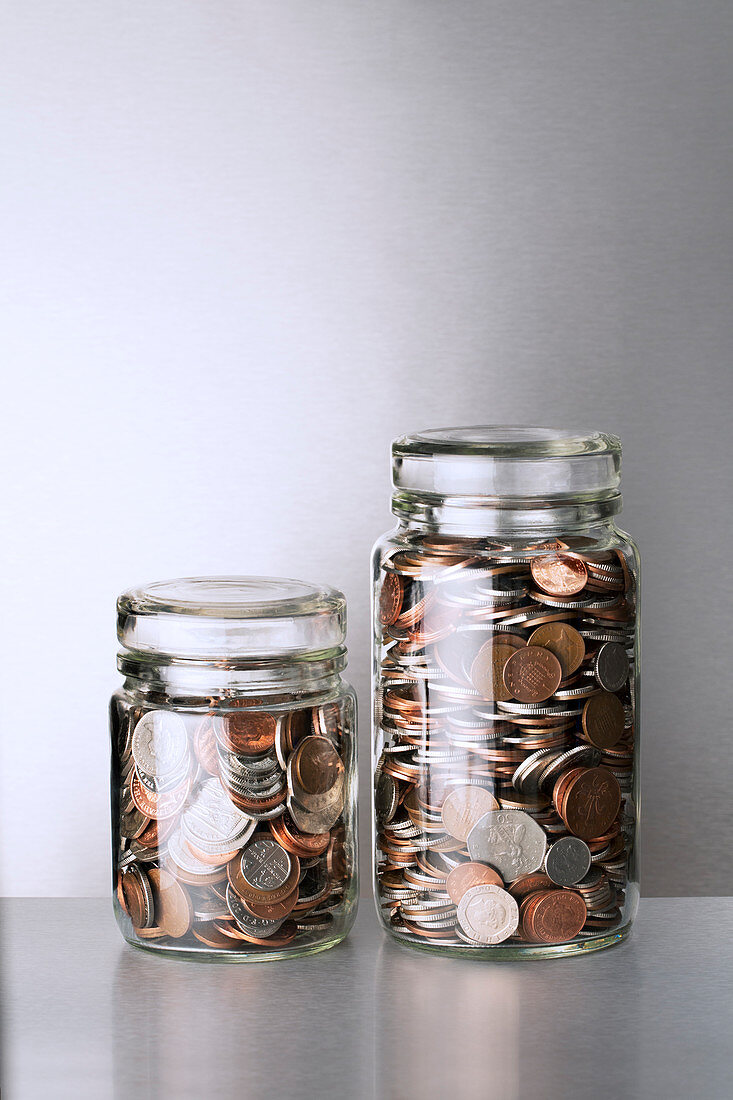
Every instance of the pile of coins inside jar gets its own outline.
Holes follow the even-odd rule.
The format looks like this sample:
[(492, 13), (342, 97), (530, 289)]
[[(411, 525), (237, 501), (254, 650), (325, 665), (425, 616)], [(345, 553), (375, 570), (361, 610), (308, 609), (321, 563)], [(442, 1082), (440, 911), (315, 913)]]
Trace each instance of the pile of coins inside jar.
[(204, 715), (169, 710), (119, 707), (112, 717), (118, 745), (116, 792), (118, 797), (117, 901), (131, 923), (134, 939), (178, 946), (245, 952), (280, 949), (314, 932), (321, 937), (341, 910), (353, 855), (346, 850), (343, 814), (347, 792), (343, 742), (350, 723), (349, 703), (271, 712), (248, 709), (244, 700), (213, 701), (212, 710)]
[(426, 943), (484, 948), (498, 943), (548, 945), (606, 935), (621, 923), (635, 815), (632, 800), (634, 721), (635, 594), (631, 575), (621, 551), (600, 549), (579, 538), (518, 547), (488, 541), (417, 535), (382, 559), (376, 596), (381, 659), (377, 704), (379, 734), (375, 776), (378, 900), (385, 918), (396, 934)]

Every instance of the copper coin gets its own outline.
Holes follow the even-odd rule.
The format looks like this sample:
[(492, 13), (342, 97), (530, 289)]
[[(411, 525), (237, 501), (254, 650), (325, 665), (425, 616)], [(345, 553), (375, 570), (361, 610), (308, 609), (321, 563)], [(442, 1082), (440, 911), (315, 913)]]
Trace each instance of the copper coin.
[(189, 894), (183, 885), (169, 873), (162, 869), (152, 868), (147, 872), (153, 893), (156, 921), (158, 926), (173, 938), (181, 938), (189, 931), (193, 918), (193, 909)]
[(150, 885), (145, 891), (145, 884), (150, 882), (147, 878), (143, 881), (144, 873), (136, 865), (122, 876), (122, 891), (126, 905), (126, 910), (134, 927), (138, 929), (152, 926), (154, 922), (154, 907)]
[(505, 886), (501, 876), (491, 868), (479, 862), (470, 861), (460, 864), (452, 869), (446, 880), (445, 887), (453, 903), (457, 905), (467, 890), (476, 885), (495, 885), (501, 887)]
[(517, 648), (513, 644), (491, 640), (484, 644), (478, 652), (471, 666), (470, 673), (470, 678), (474, 687), (484, 699), (491, 700), (508, 701), (511, 697), (503, 678), (504, 667)]
[(557, 657), (561, 666), (563, 679), (567, 678), (580, 667), (585, 655), (585, 643), (583, 638), (576, 629), (564, 622), (554, 622), (539, 626), (530, 636), (528, 646), (540, 646), (547, 649)]
[(292, 893), (281, 901), (269, 903), (258, 903), (245, 899), (241, 899), (246, 910), (254, 916), (266, 920), (278, 920), (283, 919), (290, 914), (298, 903), (299, 888), (297, 885)]
[(403, 600), (404, 586), (401, 576), (387, 571), (383, 577), (379, 598), (379, 620), (383, 626), (391, 625), (399, 616)]
[(585, 586), (588, 579), (587, 569), (582, 559), (572, 554), (551, 554), (532, 559), (530, 566), (531, 573), (535, 582), (542, 591), (553, 596), (568, 596), (578, 594)]
[(131, 793), (137, 809), (148, 818), (157, 820), (174, 816), (181, 810), (188, 796), (191, 786), (191, 779), (187, 777), (180, 786), (171, 791), (155, 793), (148, 790), (141, 781), (136, 771), (131, 782)]
[(576, 892), (562, 889), (542, 892), (539, 896), (533, 897), (526, 911), (523, 929), (531, 942), (551, 944), (558, 944), (573, 939), (584, 926), (588, 914), (586, 905), (582, 897)]
[(308, 804), (301, 795), (321, 795), (331, 791), (338, 782), (342, 780), (344, 772), (343, 762), (330, 741), (324, 737), (314, 735), (304, 739), (295, 751), (293, 759), (293, 770), (301, 790), (298, 799), (307, 810)]
[(546, 889), (552, 889), (554, 885), (549, 877), (543, 872), (536, 872), (521, 877), (510, 884), (507, 889), (518, 902), (532, 893)]
[(161, 820), (151, 819), (145, 829), (137, 836), (138, 843), (146, 847), (159, 847), (170, 835), (176, 826), (176, 817), (172, 817)]
[(625, 717), (624, 707), (619, 698), (610, 692), (603, 691), (587, 699), (582, 714), (582, 726), (586, 739), (597, 748), (604, 750), (613, 748), (624, 735)]
[(622, 797), (618, 781), (608, 769), (601, 767), (585, 769), (577, 769), (582, 773), (573, 777), (562, 796), (562, 810), (558, 810), (571, 833), (585, 840), (592, 839), (606, 832), (615, 819), (620, 807)]
[(209, 947), (228, 950), (237, 950), (238, 946), (236, 940), (223, 934), (223, 933), (215, 923), (211, 922), (197, 922), (192, 929), (193, 934), (200, 942)]
[(270, 830), (279, 844), (292, 854), (302, 858), (321, 855), (325, 852), (328, 847), (331, 837), (330, 832), (315, 834), (310, 834), (303, 832), (296, 827), (288, 812), (269, 822)]
[(463, 785), (454, 788), (446, 797), (441, 808), (441, 817), (447, 833), (465, 843), (471, 830), (479, 819), (489, 812), (500, 808), (498, 801), (486, 788), (475, 785)]
[(206, 715), (196, 729), (193, 736), (193, 747), (196, 758), (201, 767), (212, 776), (217, 776), (219, 772), (219, 765), (216, 744), (215, 725), (219, 720), (216, 716)]
[(537, 646), (528, 646), (514, 651), (504, 666), (503, 676), (506, 687), (513, 698), (520, 702), (529, 703), (539, 703), (553, 695), (562, 680), (562, 669), (558, 658), (547, 649)]
[(229, 750), (241, 755), (254, 756), (266, 753), (274, 747), (277, 724), (277, 718), (270, 713), (239, 710), (222, 716), (222, 741)]

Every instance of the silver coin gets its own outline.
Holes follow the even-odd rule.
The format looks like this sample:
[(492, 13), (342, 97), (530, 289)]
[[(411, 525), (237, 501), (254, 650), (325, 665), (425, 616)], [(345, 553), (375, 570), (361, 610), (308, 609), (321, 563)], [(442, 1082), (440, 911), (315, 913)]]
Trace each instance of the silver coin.
[(596, 678), (601, 687), (608, 691), (613, 692), (619, 691), (626, 683), (629, 672), (629, 662), (625, 647), (617, 642), (605, 642), (600, 648), (596, 656), (594, 669)]
[(551, 787), (563, 772), (575, 767), (594, 767), (599, 764), (602, 754), (597, 748), (589, 745), (579, 745), (562, 753), (548, 764), (539, 777), (538, 784), (540, 790)]
[(279, 889), (287, 880), (293, 866), (292, 859), (289, 853), (270, 837), (257, 835), (243, 851), (241, 859), (241, 871), (246, 882), (254, 889), (267, 892)]
[(226, 902), (229, 910), (239, 928), (244, 932), (259, 938), (266, 938), (274, 934), (283, 924), (284, 920), (268, 920), (254, 916), (248, 912), (241, 900), (229, 883), (226, 890)]
[(497, 944), (511, 936), (517, 929), (519, 922), (519, 911), (517, 902), (508, 892), (495, 885), (478, 885), (468, 889), (462, 897), (458, 906), (457, 919), (462, 930), (473, 942), (484, 944)]
[(591, 852), (587, 845), (579, 838), (572, 836), (565, 836), (556, 841), (549, 847), (545, 859), (545, 872), (551, 880), (559, 886), (568, 887), (575, 885), (584, 878), (591, 866)]
[(468, 835), (467, 846), (472, 859), (488, 864), (500, 873), (504, 881), (513, 881), (522, 876), (538, 870), (542, 865), (546, 847), (546, 838), (543, 829), (525, 811), (513, 810), (488, 811), (473, 827)]
[(208, 876), (215, 872), (222, 864), (214, 865), (208, 864), (196, 857), (184, 843), (180, 832), (176, 831), (168, 838), (168, 853), (173, 862), (185, 872), (195, 875)]
[(188, 741), (186, 727), (181, 717), (171, 711), (153, 710), (143, 715), (135, 727), (132, 739), (132, 754), (138, 769), (148, 776), (157, 777), (174, 771), (181, 765), (188, 751)]
[(182, 827), (187, 837), (198, 847), (210, 854), (231, 851), (243, 846), (255, 830), (255, 820), (237, 808), (232, 804), (218, 779), (213, 777), (200, 786), (193, 799), (183, 814)]

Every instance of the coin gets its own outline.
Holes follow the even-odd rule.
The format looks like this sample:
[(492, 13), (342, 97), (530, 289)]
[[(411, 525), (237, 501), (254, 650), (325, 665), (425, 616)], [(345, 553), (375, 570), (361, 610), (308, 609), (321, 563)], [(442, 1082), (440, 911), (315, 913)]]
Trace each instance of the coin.
[(584, 878), (591, 866), (591, 853), (587, 845), (579, 837), (567, 836), (559, 839), (549, 846), (545, 858), (545, 870), (548, 876), (555, 884), (565, 887), (569, 887), (574, 885)]
[(600, 646), (595, 659), (594, 669), (597, 680), (601, 687), (610, 692), (615, 692), (621, 690), (627, 681), (629, 672), (629, 662), (625, 647), (617, 642), (606, 642)]
[(233, 889), (230, 883), (227, 888), (226, 899), (227, 905), (239, 929), (248, 935), (254, 936), (259, 939), (267, 939), (281, 927), (282, 920), (270, 920), (258, 917), (248, 912), (244, 905), (242, 900)]
[(343, 782), (344, 770), (343, 762), (328, 738), (313, 735), (305, 738), (294, 752), (292, 768), (299, 787), (299, 800), (305, 808), (309, 808), (307, 798), (313, 795), (322, 795), (333, 790), (336, 785)]
[(504, 682), (503, 673), (505, 665), (517, 647), (513, 644), (490, 640), (484, 644), (478, 652), (471, 666), (470, 677), (472, 684), (482, 697), (487, 700), (507, 700), (512, 697)]
[(516, 901), (507, 891), (496, 885), (487, 884), (473, 886), (464, 893), (458, 906), (458, 922), (465, 933), (475, 942), (485, 944), (494, 944), (504, 941), (516, 931), (519, 921), (519, 910)]
[(403, 598), (403, 581), (397, 574), (386, 572), (383, 576), (379, 598), (379, 606), (378, 610), (379, 620), (383, 626), (391, 625), (399, 616)]
[(298, 859), (287, 852), (271, 837), (258, 834), (244, 849), (241, 856), (240, 864), (243, 881), (250, 889), (249, 897), (254, 901), (265, 900), (272, 901), (281, 899), (270, 896), (281, 890), (284, 885), (289, 883), (293, 872), (298, 864)]
[(218, 779), (212, 778), (201, 785), (182, 816), (182, 828), (187, 838), (204, 851), (214, 854), (242, 847), (255, 830), (256, 820), (234, 807)]
[(132, 755), (138, 768), (149, 776), (160, 776), (175, 770), (185, 758), (188, 747), (188, 742), (185, 725), (180, 716), (170, 711), (152, 710), (144, 714), (137, 723), (134, 730), (131, 743)]
[(461, 863), (451, 870), (446, 880), (446, 890), (452, 902), (457, 905), (468, 889), (478, 885), (495, 885), (503, 888), (503, 881), (498, 873), (491, 868), (481, 863), (471, 861), (465, 863)]
[(282, 920), (290, 914), (298, 903), (299, 893), (299, 887), (297, 886), (283, 901), (268, 903), (258, 903), (245, 899), (241, 899), (242, 903), (247, 911), (253, 916), (270, 921)]
[(443, 803), (441, 811), (442, 820), (447, 833), (462, 841), (466, 841), (473, 827), (487, 812), (500, 809), (499, 804), (492, 794), (483, 787), (472, 785), (455, 787), (447, 796)]
[(617, 696), (609, 692), (603, 691), (589, 698), (585, 704), (582, 715), (582, 727), (587, 740), (596, 747), (603, 750), (613, 748), (624, 734), (625, 714), (623, 705)]
[(564, 622), (554, 622), (542, 625), (536, 628), (530, 636), (528, 646), (539, 646), (547, 649), (557, 657), (560, 663), (563, 678), (567, 678), (579, 668), (585, 655), (585, 641), (575, 628)]
[(219, 720), (214, 716), (208, 714), (197, 727), (193, 737), (193, 747), (196, 758), (201, 767), (212, 776), (218, 775), (218, 762), (215, 729)]
[(246, 756), (256, 756), (274, 749), (277, 720), (274, 715), (263, 712), (237, 710), (222, 716), (221, 740), (225, 747), (231, 751)]
[(191, 786), (191, 780), (186, 778), (180, 786), (171, 791), (156, 794), (150, 791), (142, 784), (139, 775), (135, 772), (131, 785), (131, 794), (137, 808), (146, 818), (159, 820), (177, 815), (185, 803)]
[(541, 868), (546, 848), (546, 839), (542, 828), (525, 811), (511, 810), (499, 810), (486, 813), (472, 828), (467, 839), (467, 847), (472, 860), (487, 863), (497, 871), (507, 883)]
[(547, 649), (537, 646), (529, 646), (514, 650), (504, 666), (503, 674), (505, 686), (512, 697), (521, 703), (538, 703), (546, 700), (555, 692), (562, 678), (562, 670), (558, 658)]
[(148, 876), (135, 864), (122, 874), (121, 886), (127, 912), (134, 927), (138, 929), (151, 927), (154, 923), (155, 910), (153, 894)]
[(523, 904), (522, 925), (523, 936), (531, 942), (553, 944), (566, 942), (576, 936), (584, 926), (588, 915), (585, 903), (579, 894), (568, 890), (551, 890), (529, 896)]
[(390, 822), (393, 818), (397, 808), (399, 799), (399, 794), (396, 781), (390, 776), (382, 771), (376, 779), (375, 798), (375, 807), (377, 823), (381, 827)]
[(585, 769), (579, 768), (569, 773), (555, 785), (556, 792), (560, 784), (564, 784), (559, 793), (561, 803), (555, 803), (558, 812), (572, 833), (584, 840), (602, 836), (614, 821), (621, 805), (621, 793), (618, 782), (611, 772), (603, 767)]
[(155, 918), (158, 927), (171, 937), (177, 939), (183, 937), (190, 929), (193, 917), (192, 903), (184, 886), (165, 870), (152, 867), (147, 873), (153, 893)]
[(532, 576), (539, 589), (552, 596), (573, 596), (580, 592), (586, 585), (588, 578), (587, 568), (581, 558), (572, 554), (551, 554), (531, 559), (530, 566)]

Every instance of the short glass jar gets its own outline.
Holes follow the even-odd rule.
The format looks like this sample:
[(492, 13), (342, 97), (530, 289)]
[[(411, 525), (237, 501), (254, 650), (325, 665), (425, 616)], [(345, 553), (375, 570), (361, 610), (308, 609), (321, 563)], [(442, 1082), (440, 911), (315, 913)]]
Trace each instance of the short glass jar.
[(126, 591), (118, 600), (119, 668), (126, 680), (111, 702), (111, 781), (114, 911), (124, 938), (133, 945), (170, 953), (248, 961), (307, 954), (327, 949), (345, 937), (353, 924), (357, 903), (356, 817), (356, 711), (354, 691), (340, 678), (345, 664), (346, 604), (341, 592), (292, 580), (250, 577), (182, 578)]
[(384, 925), (399, 942), (437, 953), (490, 957), (557, 956), (591, 951), (616, 943), (628, 934), (638, 903), (639, 575), (637, 548), (613, 521), (620, 508), (620, 441), (602, 433), (579, 435), (544, 428), (478, 427), (425, 431), (393, 443), (393, 510), (399, 525), (377, 543), (373, 556), (374, 679), (373, 683), (374, 855), (376, 901)]

